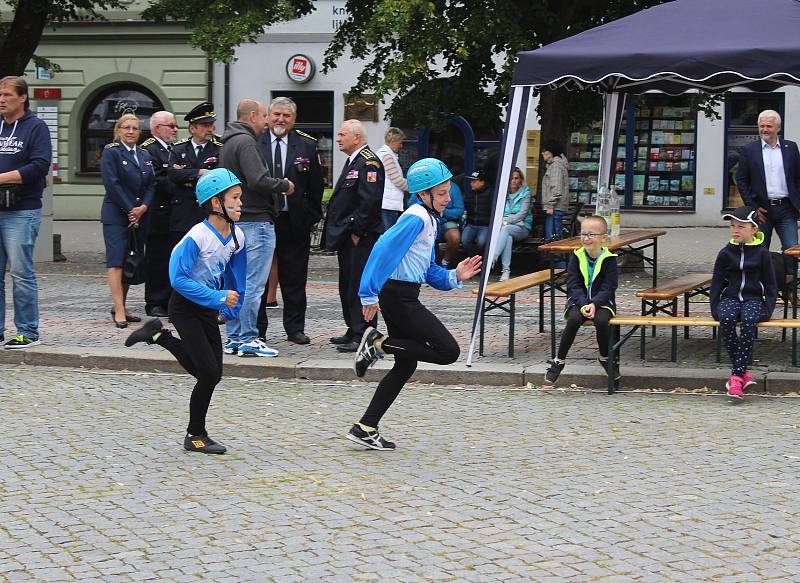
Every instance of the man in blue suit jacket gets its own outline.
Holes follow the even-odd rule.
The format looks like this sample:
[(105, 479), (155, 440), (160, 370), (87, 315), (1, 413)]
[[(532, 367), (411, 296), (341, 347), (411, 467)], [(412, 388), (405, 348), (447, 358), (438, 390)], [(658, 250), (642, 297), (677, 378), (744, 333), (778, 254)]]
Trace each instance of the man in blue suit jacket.
[(758, 115), (758, 127), (760, 140), (746, 145), (741, 150), (735, 180), (746, 205), (757, 209), (759, 226), (765, 237), (764, 244), (769, 249), (773, 229), (777, 232), (783, 250), (798, 244), (797, 222), (800, 211), (800, 154), (796, 143), (778, 137), (781, 127), (781, 119), (779, 114), (772, 110), (765, 110)]

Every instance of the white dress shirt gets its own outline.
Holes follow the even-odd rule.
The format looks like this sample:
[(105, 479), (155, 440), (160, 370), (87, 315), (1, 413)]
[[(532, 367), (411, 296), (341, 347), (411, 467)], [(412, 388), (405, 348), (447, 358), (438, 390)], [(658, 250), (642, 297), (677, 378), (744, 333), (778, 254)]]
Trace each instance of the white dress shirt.
[(785, 198), (789, 196), (783, 163), (782, 150), (782, 145), (779, 139), (774, 146), (770, 146), (762, 139), (762, 153), (768, 198), (774, 200)]

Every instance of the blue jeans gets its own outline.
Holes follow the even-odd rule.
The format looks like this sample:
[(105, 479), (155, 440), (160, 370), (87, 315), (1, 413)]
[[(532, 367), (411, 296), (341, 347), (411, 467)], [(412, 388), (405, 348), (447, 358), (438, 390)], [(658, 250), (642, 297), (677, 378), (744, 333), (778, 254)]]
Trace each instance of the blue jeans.
[(401, 211), (394, 210), (382, 209), (381, 212), (382, 222), (384, 230), (385, 231), (392, 227), (397, 221), (402, 213)]
[(798, 224), (792, 213), (788, 199), (785, 204), (777, 206), (767, 206), (767, 221), (759, 225), (760, 230), (764, 233), (764, 244), (768, 250), (769, 248), (773, 231), (776, 231), (781, 242), (781, 249), (784, 250), (798, 244)]
[(500, 258), (504, 272), (510, 270), (510, 265), (512, 256), (513, 242), (523, 240), (528, 236), (529, 232), (524, 226), (514, 224), (510, 224), (502, 227), (499, 233), (494, 257), (492, 263), (494, 264), (499, 256)]
[(33, 260), (35, 245), (41, 222), (41, 208), (32, 210), (0, 211), (0, 266), (2, 266), (2, 275), (0, 279), (0, 334), (5, 333), (5, 274), (7, 265), (10, 272), (13, 288), (14, 322), (17, 333), (31, 339), (39, 339), (39, 318), (38, 289)]
[(228, 340), (243, 343), (251, 342), (258, 337), (257, 320), (260, 303), (270, 271), (276, 243), (274, 224), (266, 221), (238, 222), (237, 224), (245, 234), (245, 247), (247, 255), (247, 266), (245, 294), (238, 319), (227, 322), (226, 329)]
[(562, 239), (562, 223), (563, 211), (561, 210), (554, 209), (552, 214), (547, 214), (545, 218), (545, 241), (548, 242)]
[(471, 224), (467, 224), (462, 231), (461, 241), (467, 256), (482, 255), (484, 251), (486, 241), (488, 234), (488, 226), (479, 226)]

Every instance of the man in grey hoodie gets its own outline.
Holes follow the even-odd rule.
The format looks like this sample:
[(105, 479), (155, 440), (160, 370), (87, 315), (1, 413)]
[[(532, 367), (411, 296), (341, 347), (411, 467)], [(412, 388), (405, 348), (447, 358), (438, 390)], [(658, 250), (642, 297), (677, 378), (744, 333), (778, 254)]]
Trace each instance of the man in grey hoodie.
[(237, 121), (228, 123), (222, 138), (223, 146), (221, 150), (219, 166), (233, 172), (242, 182), (242, 206), (241, 217), (237, 224), (245, 235), (247, 258), (247, 269), (244, 298), (238, 319), (227, 322), (227, 341), (223, 352), (243, 356), (277, 356), (277, 350), (271, 348), (258, 338), (257, 313), (269, 274), (276, 242), (274, 222), (278, 212), (277, 197), (281, 194), (291, 195), (294, 191), (294, 185), (290, 180), (273, 178), (256, 140), (263, 133), (267, 120), (267, 110), (263, 103), (250, 99), (244, 99), (237, 105)]

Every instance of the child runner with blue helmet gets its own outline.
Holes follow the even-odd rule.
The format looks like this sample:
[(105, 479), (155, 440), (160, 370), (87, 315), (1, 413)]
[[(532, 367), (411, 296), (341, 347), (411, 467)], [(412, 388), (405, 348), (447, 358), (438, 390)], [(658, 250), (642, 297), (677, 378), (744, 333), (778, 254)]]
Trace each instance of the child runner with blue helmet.
[(222, 377), (222, 343), (217, 319), (219, 315), (228, 320), (237, 318), (245, 290), (246, 260), (244, 233), (233, 223), (241, 217), (241, 182), (230, 170), (219, 168), (203, 174), (196, 183), (197, 202), (210, 214), (207, 219), (193, 227), (173, 249), (169, 264), (169, 276), (173, 289), (168, 308), (169, 317), (180, 337), (176, 339), (158, 318), (150, 320), (126, 339), (125, 346), (131, 346), (139, 342), (158, 344), (172, 353), (184, 369), (196, 379), (190, 402), (190, 416), (183, 447), (188, 451), (212, 454), (224, 454), (227, 448), (209, 437), (204, 423), (214, 389)]
[(436, 289), (445, 290), (462, 287), (462, 282), (481, 272), (481, 256), (466, 258), (450, 271), (435, 264), (435, 245), (440, 217), (450, 200), (450, 181), (452, 174), (444, 163), (435, 158), (426, 158), (416, 162), (408, 169), (407, 180), (410, 193), (417, 195), (419, 203), (411, 205), (391, 228), (380, 237), (372, 250), (361, 278), (359, 293), (365, 320), (370, 321), (381, 310), (387, 329), (386, 336), (371, 327), (364, 332), (355, 357), (354, 367), (357, 377), (363, 377), (369, 367), (386, 354), (394, 355), (394, 366), (381, 380), (367, 409), (359, 422), (353, 425), (346, 437), (353, 442), (375, 450), (394, 450), (395, 444), (383, 438), (378, 431), (379, 422), (414, 372), (419, 361), (445, 365), (456, 361), (460, 353), (458, 344), (446, 327), (419, 302), (420, 284), (427, 283)]

